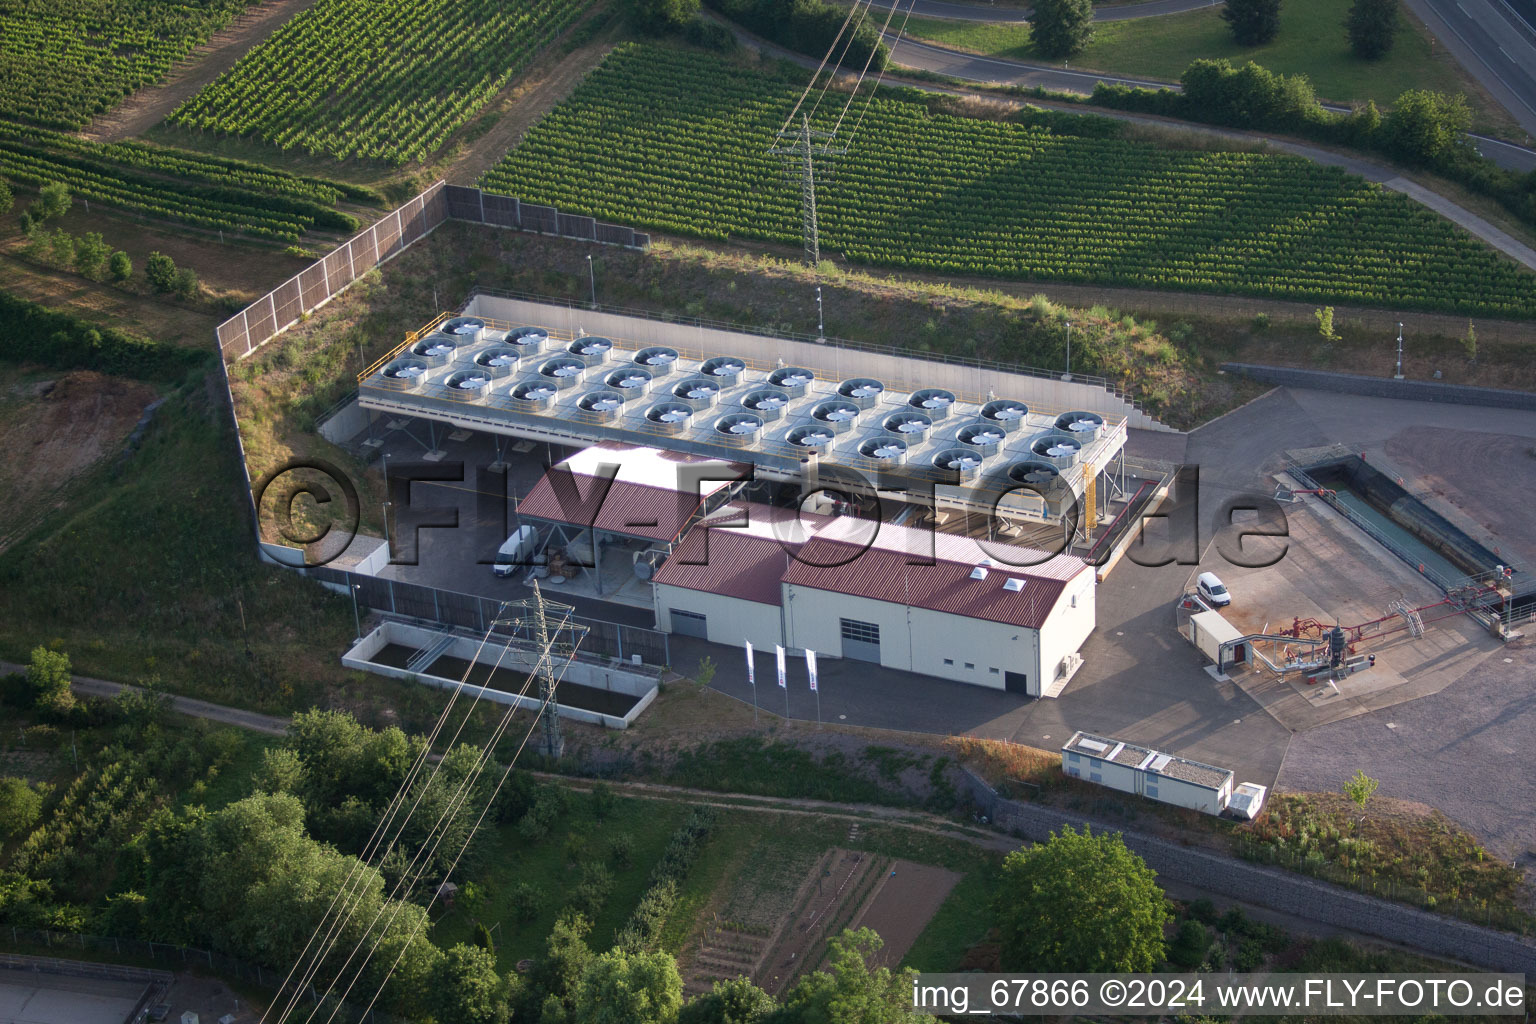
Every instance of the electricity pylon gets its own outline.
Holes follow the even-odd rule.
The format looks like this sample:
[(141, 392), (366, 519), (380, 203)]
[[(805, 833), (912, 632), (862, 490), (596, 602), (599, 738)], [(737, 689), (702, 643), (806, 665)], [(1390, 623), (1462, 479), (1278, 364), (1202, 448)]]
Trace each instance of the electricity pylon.
[(840, 156), (847, 154), (847, 147), (833, 145), (827, 141), (834, 138), (833, 133), (810, 129), (808, 115), (802, 114), (802, 126), (791, 144), (777, 144), (769, 148), (769, 154), (785, 157), (791, 174), (797, 174), (801, 177), (804, 245), (809, 262), (813, 267), (819, 264), (819, 236), (816, 210), (814, 157)]
[[(574, 657), (581, 638), (588, 632), (588, 627), (571, 622), (575, 607), (544, 599), (535, 579), (532, 598), (503, 606), (514, 614), (496, 620), (496, 625), (508, 626), (512, 631), (509, 647), (515, 642), (538, 655), (531, 671), (538, 677), (541, 708), (541, 752), (548, 758), (559, 758), (564, 751), (555, 694), (557, 661), (564, 663)], [(550, 617), (556, 620), (556, 633), (550, 636)]]

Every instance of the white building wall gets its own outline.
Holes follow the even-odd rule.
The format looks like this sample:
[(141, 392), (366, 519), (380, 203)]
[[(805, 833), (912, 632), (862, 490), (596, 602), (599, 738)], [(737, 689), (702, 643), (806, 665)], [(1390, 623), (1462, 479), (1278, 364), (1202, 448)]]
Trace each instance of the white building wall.
[(657, 629), (668, 632), (673, 631), (670, 610), (674, 608), (706, 616), (707, 639), (712, 642), (740, 647), (744, 640), (750, 640), (756, 649), (772, 652), (774, 646), (783, 642), (780, 621), (780, 609), (776, 606), (661, 584), (652, 587)]
[(1153, 773), (1146, 773), (1145, 784), (1149, 789), (1156, 788), (1157, 794), (1154, 798), (1162, 802), (1211, 814), (1219, 814), (1226, 803), (1216, 791), (1177, 779)]
[[(1083, 751), (1067, 751), (1062, 753), (1064, 774), (1128, 793), (1141, 795), (1169, 804), (1218, 815), (1225, 807), (1230, 797), (1231, 783), (1230, 778), (1219, 792), (1178, 779), (1144, 770), (1136, 767), (1093, 757)], [(1074, 753), (1078, 761), (1071, 760)]]
[(1068, 582), (1039, 631), (1041, 651), (1040, 656), (1039, 673), (1045, 677), (1040, 685), (1048, 686), (1055, 677), (1062, 660), (1070, 653), (1078, 652), (1096, 626), (1096, 575), (1090, 567)]
[(1027, 628), (785, 584), (785, 646), (797, 649), (809, 648), (836, 658), (843, 654), (840, 618), (879, 624), (881, 664), (888, 667), (1001, 690), (1005, 688), (1005, 671), (1027, 672), (1031, 694), (1038, 694), (1040, 673), (1038, 632)]

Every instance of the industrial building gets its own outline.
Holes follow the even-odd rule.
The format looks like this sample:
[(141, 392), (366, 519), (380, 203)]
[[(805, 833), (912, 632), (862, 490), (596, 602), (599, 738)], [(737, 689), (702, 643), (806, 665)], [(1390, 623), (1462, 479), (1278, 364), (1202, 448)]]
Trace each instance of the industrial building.
[(1219, 815), (1226, 810), (1233, 795), (1234, 773), (1229, 770), (1159, 752), (1143, 746), (1078, 731), (1061, 747), (1063, 770), (1066, 775), (1177, 806)]
[[(519, 499), (518, 518), (543, 530), (552, 576), (590, 572), (599, 598), (648, 580), (658, 629), (729, 644), (779, 645), (1032, 696), (1057, 696), (1081, 663), (1079, 648), (1095, 626), (1095, 572), (1080, 558), (1035, 549), (1093, 542), (1116, 496), (1124, 500), (1127, 417), (1104, 411), (1041, 408), (1013, 398), (825, 372), (807, 356), (837, 357), (833, 349), (788, 352), (800, 365), (597, 337), (499, 321), (471, 312), (437, 318), (359, 376), (359, 406), (367, 415), (411, 416), (436, 429), (466, 430), (580, 449)], [(806, 516), (783, 507), (789, 489), (813, 498)], [(885, 356), (889, 364), (920, 371), (920, 361)], [(1066, 393), (1091, 398), (1082, 385), (1062, 385)], [(772, 339), (752, 339), (759, 349), (774, 352)], [(1014, 374), (988, 378), (1005, 387)]]
[(887, 667), (1033, 696), (1057, 696), (1082, 662), (1078, 650), (1095, 627), (1095, 576), (1080, 558), (851, 517), (796, 516), (793, 511), (744, 502), (725, 507), (717, 517), (703, 520), (653, 576), (657, 628), (722, 643), (772, 645), (876, 663)]
[[(1042, 407), (1009, 397), (828, 372), (827, 368), (738, 353), (692, 352), (682, 346), (625, 344), (618, 339), (557, 333), (480, 316), (443, 314), (359, 376), (359, 407), (371, 414), (415, 417), (430, 425), (582, 448), (608, 441), (745, 464), (757, 481), (799, 482), (810, 476), (876, 501), (921, 500), (940, 523), (965, 515), (986, 516), (1000, 536), (1017, 539), (1055, 532), (1068, 540), (1087, 541), (1106, 516), (1110, 500), (1124, 490), (1126, 417), (1109, 412)], [(753, 350), (759, 353), (790, 344), (753, 338)], [(919, 360), (888, 360), (904, 371), (922, 372)], [(1092, 389), (1062, 384), (1087, 399)], [(815, 354), (846, 359), (829, 348)]]

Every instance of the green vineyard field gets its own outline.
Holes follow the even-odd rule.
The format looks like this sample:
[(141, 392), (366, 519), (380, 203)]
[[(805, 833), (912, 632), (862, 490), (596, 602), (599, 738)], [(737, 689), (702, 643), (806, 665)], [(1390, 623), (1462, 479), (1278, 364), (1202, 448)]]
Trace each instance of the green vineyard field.
[(591, 0), (530, 0), (518, 3), (483, 0), (320, 0), (173, 113), (170, 120), (184, 128), (257, 138), (278, 148), (341, 159), (359, 158), (399, 165), (431, 154), (474, 115), (553, 38), (584, 11)]
[(171, 66), (248, 6), (246, 0), (0, 0), (0, 116), (61, 129), (77, 129), (140, 87), (158, 81)]
[(379, 198), (368, 190), (242, 163), (135, 143), (99, 145), (47, 130), (0, 121), (0, 178), (33, 188), (56, 181), (66, 184), (73, 196), (119, 210), (203, 229), (234, 232), (277, 241), (295, 242), (311, 228), (351, 232), (359, 226), (356, 218), (333, 207), (341, 199), (378, 202)]
[[(1259, 296), (1526, 318), (1536, 316), (1536, 278), (1406, 197), (1336, 169), (1284, 154), (1170, 150), (1141, 142), (1053, 133), (1044, 127), (931, 113), (920, 101), (882, 94), (868, 110), (846, 156), (836, 158), (817, 193), (822, 250), (860, 262), (921, 271)], [(805, 71), (766, 73), (656, 44), (621, 47), (482, 181), (484, 188), (641, 228), (720, 240), (732, 237), (797, 244), (801, 236), (799, 183), (767, 149), (803, 86)], [(815, 126), (830, 130), (843, 104), (830, 95), (816, 115)], [(857, 104), (843, 126), (857, 124)]]

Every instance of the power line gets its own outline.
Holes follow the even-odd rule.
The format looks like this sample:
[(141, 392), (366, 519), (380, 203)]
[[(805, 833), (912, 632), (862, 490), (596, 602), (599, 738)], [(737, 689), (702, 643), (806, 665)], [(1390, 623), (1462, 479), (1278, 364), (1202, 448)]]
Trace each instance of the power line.
[[(884, 75), (890, 64), (889, 57), (885, 65), (881, 68), (875, 85), (868, 96), (849, 138), (849, 145), (856, 138), (863, 119), (872, 105), (883, 80)], [(896, 37), (897, 42), (904, 38), (905, 28), (915, 6), (916, 0), (911, 0)], [(894, 50), (894, 43), (890, 49)]]
[[(814, 119), (820, 103), (831, 89), (838, 72), (845, 66), (858, 32), (862, 28), (871, 4), (865, 1), (859, 15), (858, 21), (848, 33), (843, 46), (843, 50), (836, 63), (828, 68), (826, 81), (817, 97), (809, 116)], [(861, 0), (855, 0), (854, 9), (859, 8)]]
[[(888, 9), (887, 17), (876, 39), (872, 45), (864, 66), (833, 129), (833, 136), (837, 134), (867, 74), (868, 69), (883, 42), (885, 34), (896, 11), (898, 5), (894, 4)], [(882, 76), (885, 67), (889, 63), (888, 58), (881, 68)], [(873, 100), (873, 90), (869, 99)]]
[[(443, 876), (444, 883), (449, 878), (480, 827), (520, 755), (548, 707), (554, 700), (559, 679), (554, 679), (550, 685), (543, 687), (544, 695), (541, 701), (540, 712), (530, 724), (529, 729), (503, 771), (502, 775), (472, 827), (466, 835), (463, 843)], [(518, 705), (514, 702), (508, 709), (498, 724), (492, 739), (483, 752), (483, 756), (477, 760), (476, 766), (466, 777), (458, 792), (451, 801), (451, 815), (456, 816), (472, 787), (478, 780), (491, 758), (491, 753), (515, 715)], [(327, 1019), (325, 1024), (330, 1024), (354, 986), (361, 979), (362, 975), (378, 946), (379, 941), (387, 934), (404, 905), (404, 901), (399, 901), (394, 908), (389, 920), (380, 931), (373, 944)], [(370, 1010), (379, 997), (409, 946), (419, 932), (421, 923), (419, 921), (398, 953), (394, 963), (386, 973), (368, 1006)], [(526, 691), (537, 670), (547, 664), (554, 670), (549, 654), (554, 644), (546, 643), (540, 648), (540, 657), (519, 695)], [(575, 657), (576, 650), (580, 643), (579, 637), (572, 645), (564, 660), (559, 674), (561, 679)], [(568, 628), (569, 619), (573, 616), (575, 610), (572, 606), (559, 605), (564, 611), (564, 620), (558, 629)], [(445, 828), (432, 842), (428, 857), (435, 853), (446, 833)], [(535, 595), (533, 599), (541, 608), (545, 604), (535, 582)], [(438, 891), (441, 887), (441, 882), (429, 898), (427, 905), (428, 910), (436, 900)], [(417, 872), (412, 882), (413, 887), (425, 872), (427, 864), (423, 864), (421, 870)], [(343, 965), (342, 972), (344, 974), (352, 959), (349, 955), (347, 963)], [(372, 923), (363, 935), (364, 940), (372, 930)], [(415, 868), (414, 859), (407, 872)], [(585, 636), (586, 630), (582, 628), (580, 636)], [(380, 915), (375, 914), (375, 923)], [(400, 880), (403, 884), (405, 876)], [(395, 888), (399, 889), (400, 883)]]
[[(381, 836), (388, 832), (394, 818), (424, 764), (428, 760), (437, 737), (452, 711), (473, 667), (494, 629), (494, 624), (487, 631), (464, 673), (426, 739), (423, 746), (364, 848), (362, 854), (356, 859), (300, 954), (278, 989), (279, 996), (308, 956), (311, 947), (339, 901), (351, 898), (351, 884), (371, 856), (384, 846)], [(317, 955), (314, 965), (307, 967), (277, 1020), (282, 1021), (291, 1012), (300, 994), (329, 950)], [(335, 926), (333, 921), (332, 929), (327, 931), (327, 943), (334, 944), (332, 937)], [(409, 811), (401, 826), (401, 835), (410, 816)], [(271, 1009), (270, 1005), (260, 1018), (263, 1023)]]
[[(472, 771), (460, 785), (459, 792), (450, 797), (448, 807), (444, 810), (428, 832), (421, 845), (392, 890), (387, 894), (387, 898), (393, 899), (401, 893), (402, 888), (412, 869), (414, 869), (425, 852), (429, 858), (436, 845), (432, 843), (432, 851), (427, 851), (427, 846), (435, 834), (441, 840), (441, 834), (446, 834), (447, 826), (457, 814), (462, 799), (459, 795), (472, 780), (476, 773)], [(364, 930), (357, 943), (320, 999), (323, 1000), (335, 987), (363, 944), (367, 940), (385, 907), (381, 906), (380, 910), (376, 912), (373, 919)], [(403, 836), (410, 819), (431, 787), (441, 769), (442, 761), (439, 759), (432, 773), (418, 790), (410, 811), (401, 823), (400, 830), (396, 837), (396, 841)], [(317, 958), (312, 973), (318, 973), (319, 966), (341, 938), (342, 932), (351, 919), (361, 901), (360, 900), (348, 910), (346, 918), (333, 927), (326, 950)], [(449, 743), (449, 750), (457, 740), (484, 694), (485, 686), (477, 687), (476, 697)], [(487, 757), (501, 737), (499, 732), (493, 732), (492, 737), (481, 751), (480, 757)], [(498, 657), (491, 671), (492, 676), (498, 670), (505, 655), (511, 648), (510, 637)], [(531, 675), (524, 682), (522, 689), (518, 694), (519, 698), (524, 696), (532, 679)], [(464, 676), (466, 680), (476, 661), (472, 661)], [(308, 1019), (312, 1019), (318, 1008), (318, 1001), (316, 1007), (312, 1009)], [(419, 880), (419, 875), (410, 881), (412, 886)], [(385, 930), (380, 932), (379, 939), (387, 932), (387, 925)], [(493, 631), (500, 620), (492, 624)], [(381, 868), (384, 858), (380, 858)], [(439, 834), (440, 827), (444, 832)]]
[[(364, 1017), (371, 1011), (397, 967), (405, 952), (420, 930), (421, 922), (420, 920), (397, 955), (396, 959), (387, 972), (378, 989), (370, 1000), (365, 1010)], [(533, 731), (538, 719), (535, 719), (503, 772), (487, 804), (486, 811), (493, 804)], [(468, 846), (467, 839), (445, 873), (444, 880), (446, 881), (458, 864)], [(487, 812), (483, 810), (470, 833), (471, 837), (477, 831)], [(561, 672), (562, 677), (575, 655), (574, 647)], [(554, 696), (554, 688), (551, 686), (546, 702), (552, 701)], [(427, 909), (430, 910), (431, 903), (436, 901), (436, 892), (429, 901)], [(423, 921), (427, 915), (423, 915)]]
[(775, 138), (782, 136), (794, 119), (806, 97), (814, 86), (822, 70), (826, 65), (843, 34), (846, 30), (862, 0), (855, 0), (838, 32), (834, 37), (819, 65), (814, 71), (811, 79), (795, 104), (781, 127), (776, 134)]

